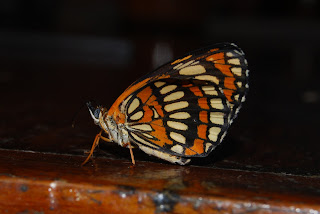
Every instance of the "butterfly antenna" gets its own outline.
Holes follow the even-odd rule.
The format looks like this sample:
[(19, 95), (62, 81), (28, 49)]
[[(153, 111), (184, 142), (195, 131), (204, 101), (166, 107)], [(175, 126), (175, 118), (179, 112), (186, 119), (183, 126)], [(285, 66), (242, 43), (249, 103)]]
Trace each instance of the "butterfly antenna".
[(78, 110), (78, 112), (77, 110), (72, 119), (72, 125), (71, 125), (73, 129), (75, 127), (75, 123), (76, 119), (79, 114), (79, 113), (83, 108), (83, 107), (87, 105), (87, 102), (84, 102), (83, 106), (82, 104), (81, 106)]

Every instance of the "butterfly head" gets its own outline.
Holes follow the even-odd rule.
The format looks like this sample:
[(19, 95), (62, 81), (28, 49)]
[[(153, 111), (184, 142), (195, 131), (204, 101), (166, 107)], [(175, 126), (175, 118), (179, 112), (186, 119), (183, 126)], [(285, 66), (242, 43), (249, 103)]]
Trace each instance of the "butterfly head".
[(98, 106), (95, 107), (93, 106), (91, 101), (87, 101), (89, 102), (86, 102), (86, 104), (89, 110), (90, 114), (93, 119), (95, 124), (98, 125), (99, 125), (99, 119), (102, 115), (102, 107), (98, 105)]

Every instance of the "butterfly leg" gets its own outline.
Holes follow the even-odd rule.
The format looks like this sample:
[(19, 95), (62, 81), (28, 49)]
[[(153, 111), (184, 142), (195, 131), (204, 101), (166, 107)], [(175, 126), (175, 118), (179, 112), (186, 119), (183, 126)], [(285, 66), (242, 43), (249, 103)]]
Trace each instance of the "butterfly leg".
[(135, 165), (135, 161), (132, 149), (133, 148), (130, 142), (127, 143), (122, 146), (125, 147), (129, 146), (130, 153), (133, 166)]
[(89, 154), (85, 161), (81, 164), (81, 166), (85, 165), (88, 161), (92, 155), (94, 151), (94, 149), (98, 146), (100, 138), (101, 139), (105, 141), (110, 142), (112, 141), (110, 140), (109, 139), (104, 137), (101, 135), (103, 130), (101, 130), (96, 136), (91, 149)]
[(103, 135), (100, 135), (100, 139), (101, 139), (107, 142), (113, 142), (111, 140), (107, 138), (102, 136)]

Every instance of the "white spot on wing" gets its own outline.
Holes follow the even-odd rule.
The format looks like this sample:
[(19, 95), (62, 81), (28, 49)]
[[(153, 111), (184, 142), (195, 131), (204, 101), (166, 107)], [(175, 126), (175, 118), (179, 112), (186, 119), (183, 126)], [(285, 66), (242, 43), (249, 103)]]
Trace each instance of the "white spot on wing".
[(243, 55), (240, 51), (236, 50), (234, 50), (234, 52), (241, 56), (242, 55)]
[(232, 67), (231, 70), (235, 75), (240, 76), (242, 75), (242, 71), (241, 67)]
[(164, 85), (166, 83), (164, 82), (158, 81), (160, 82), (155, 82), (154, 85), (159, 88), (160, 87)]
[(184, 63), (181, 63), (177, 64), (177, 65), (172, 68), (174, 69), (179, 69), (183, 64)]
[(129, 115), (131, 113), (139, 106), (140, 102), (136, 97), (129, 106), (128, 111)]
[(150, 125), (146, 124), (140, 124), (136, 125), (130, 126), (130, 128), (136, 129), (144, 131), (152, 131), (152, 127)]
[(121, 107), (121, 111), (124, 112), (125, 110), (125, 106), (126, 108), (127, 103), (130, 99), (132, 96), (131, 94), (129, 97), (128, 97), (122, 102)]
[(206, 143), (205, 148), (205, 152), (208, 152), (209, 148), (213, 145), (210, 143)]
[(186, 63), (184, 63), (178, 66), (179, 67), (175, 66), (174, 69), (180, 69), (184, 68), (188, 66), (194, 62), (194, 60), (192, 60)]
[(199, 75), (201, 76), (196, 76), (195, 79), (209, 81), (214, 83), (218, 85), (219, 85), (219, 81), (217, 77), (209, 75)]
[(179, 157), (162, 152), (159, 151), (142, 145), (139, 145), (139, 148), (146, 153), (150, 155), (152, 155), (160, 158), (170, 162), (173, 163), (177, 163), (181, 165), (184, 165), (190, 162), (190, 159), (185, 159), (182, 161)]
[(167, 121), (167, 125), (172, 128), (179, 130), (187, 130), (188, 128), (189, 127), (185, 124), (180, 122), (171, 121)]
[(232, 52), (228, 52), (225, 54), (229, 57), (233, 57), (233, 53)]
[(217, 127), (211, 127), (209, 130), (209, 134), (208, 138), (213, 141), (216, 142), (219, 134), (221, 132), (221, 128)]
[(185, 108), (189, 106), (189, 103), (186, 101), (182, 101), (174, 103), (173, 103), (166, 105), (165, 105), (164, 109), (168, 112), (169, 112), (179, 109)]
[(171, 149), (172, 151), (178, 153), (178, 154), (182, 154), (183, 152), (183, 147), (182, 146), (177, 144), (178, 145), (173, 146)]
[(232, 58), (234, 59), (229, 59), (228, 62), (230, 64), (236, 65), (240, 65), (240, 60), (237, 58)]
[(141, 134), (151, 139), (155, 138), (151, 135), (147, 133), (143, 133)]
[(144, 112), (140, 111), (136, 113), (129, 118), (132, 120), (137, 120), (143, 117), (143, 113)]
[(216, 87), (210, 86), (202, 86), (202, 90), (203, 90), (205, 94), (210, 95), (218, 95), (218, 93), (215, 88)]
[(224, 109), (224, 107), (221, 99), (217, 98), (214, 98), (210, 100), (210, 103), (213, 108), (218, 109), (222, 109), (220, 110)]
[(204, 67), (200, 65), (194, 65), (196, 66), (191, 66), (181, 69), (179, 72), (180, 75), (195, 75), (203, 73), (207, 72), (206, 71)]
[(186, 142), (186, 138), (182, 135), (178, 133), (174, 132), (170, 132), (170, 137), (174, 140), (180, 143), (181, 143), (185, 144)]
[(154, 114), (154, 118), (159, 118), (159, 115), (155, 108), (152, 108)]
[(189, 113), (185, 112), (179, 112), (169, 115), (169, 118), (180, 119), (187, 119), (191, 117), (191, 115)]
[(168, 95), (164, 98), (164, 102), (167, 102), (179, 99), (183, 97), (184, 96), (184, 92), (182, 91), (179, 91), (172, 93), (169, 95)]
[(210, 112), (210, 121), (215, 124), (222, 125), (224, 124), (224, 113), (220, 112)]
[(177, 85), (170, 85), (163, 87), (160, 91), (161, 94), (165, 94), (176, 89), (177, 87)]

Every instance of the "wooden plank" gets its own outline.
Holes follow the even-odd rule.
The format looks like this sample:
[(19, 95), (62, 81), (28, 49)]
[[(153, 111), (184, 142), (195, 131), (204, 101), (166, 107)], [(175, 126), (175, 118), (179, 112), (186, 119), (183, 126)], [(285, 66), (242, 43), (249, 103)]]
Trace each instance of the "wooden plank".
[(79, 156), (63, 155), (4, 150), (0, 150), (0, 210), (10, 213), (133, 213), (155, 213), (162, 212), (185, 213), (213, 213), (217, 212), (252, 213), (317, 213), (320, 209), (320, 176), (301, 176), (271, 173), (188, 166), (178, 166), (174, 165), (139, 161), (136, 167), (130, 168), (130, 161), (116, 160), (104, 158), (96, 158), (88, 165), (80, 168), (80, 164), (84, 157)]

